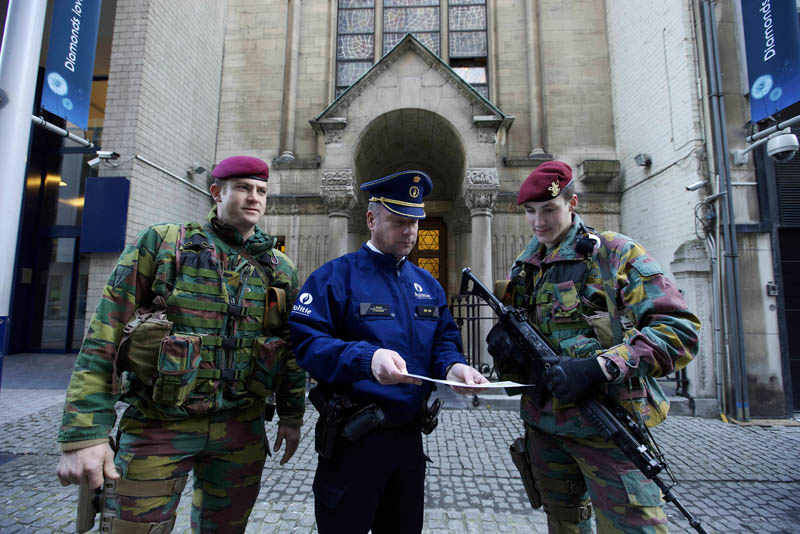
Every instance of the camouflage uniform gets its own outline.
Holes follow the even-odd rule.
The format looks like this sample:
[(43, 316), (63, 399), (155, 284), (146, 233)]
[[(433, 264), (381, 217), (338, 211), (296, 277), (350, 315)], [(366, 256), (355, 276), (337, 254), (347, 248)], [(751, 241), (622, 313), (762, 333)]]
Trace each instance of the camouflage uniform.
[[(193, 531), (243, 532), (259, 489), (260, 479), (268, 449), (264, 426), (265, 398), (275, 391), (280, 425), (299, 427), (303, 418), (305, 376), (288, 347), (289, 335), (286, 318), (297, 295), (298, 281), (295, 267), (285, 255), (273, 248), (277, 239), (258, 229), (245, 242), (238, 231), (216, 219), (216, 206), (209, 215), (209, 223), (159, 224), (148, 228), (123, 252), (108, 281), (75, 364), (69, 387), (58, 441), (64, 450), (74, 450), (105, 441), (115, 421), (114, 404), (118, 399), (130, 405), (121, 419), (115, 463), (123, 478), (134, 480), (163, 480), (179, 478), (194, 470)], [(170, 335), (163, 339), (151, 362), (152, 375), (141, 370), (139, 376), (115, 356), (126, 324), (137, 309), (149, 307), (158, 296), (166, 300), (166, 318), (173, 323)], [(159, 522), (173, 520), (181, 492), (159, 497), (119, 497), (109, 504), (122, 520), (138, 522)], [(286, 307), (282, 313), (277, 313), (273, 287), (285, 291)], [(265, 280), (237, 249), (238, 246), (258, 261), (269, 280)]]
[[(612, 360), (621, 371), (617, 380), (601, 386), (606, 393), (628, 409), (641, 424), (653, 427), (665, 419), (670, 404), (654, 378), (675, 372), (689, 363), (697, 350), (699, 321), (687, 308), (678, 290), (658, 265), (639, 244), (627, 237), (613, 232), (590, 233), (578, 215), (574, 215), (572, 224), (561, 243), (549, 250), (534, 237), (515, 262), (505, 299), (515, 307), (526, 309), (530, 320), (537, 326), (562, 355), (578, 358), (602, 355)], [(640, 472), (613, 444), (606, 441), (582, 418), (575, 404), (564, 404), (551, 396), (542, 407), (523, 393), (521, 404), (521, 415), (526, 427), (526, 443), (547, 513), (550, 533), (591, 533), (590, 517), (593, 506), (597, 517), (598, 532), (666, 532), (666, 517), (662, 509), (663, 500), (659, 489)], [(593, 325), (607, 318), (608, 307), (598, 256), (607, 253), (614, 294), (612, 300), (618, 303), (623, 326), (623, 343), (615, 345)], [(576, 250), (577, 239), (591, 235), (600, 239), (600, 246), (587, 256)], [(522, 376), (502, 376), (507, 379), (524, 380)]]

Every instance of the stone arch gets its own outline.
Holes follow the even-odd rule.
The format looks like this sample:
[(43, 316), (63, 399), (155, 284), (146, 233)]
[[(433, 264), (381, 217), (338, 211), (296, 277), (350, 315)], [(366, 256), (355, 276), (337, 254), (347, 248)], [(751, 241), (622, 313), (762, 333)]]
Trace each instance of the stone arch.
[(427, 204), (433, 204), (435, 212), (437, 205), (443, 202), (451, 202), (457, 193), (466, 171), (466, 153), (462, 139), (455, 127), (445, 118), (428, 110), (413, 108), (405, 108), (391, 111), (380, 115), (373, 120), (361, 131), (353, 151), (354, 180), (359, 184), (403, 170), (416, 169), (429, 173), (434, 185), (432, 193), (425, 199)]

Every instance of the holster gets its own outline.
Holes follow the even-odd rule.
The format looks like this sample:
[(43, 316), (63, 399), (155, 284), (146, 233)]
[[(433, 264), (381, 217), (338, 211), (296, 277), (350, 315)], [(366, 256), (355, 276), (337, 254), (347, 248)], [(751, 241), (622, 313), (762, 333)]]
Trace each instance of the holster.
[(334, 394), (329, 398), (318, 385), (309, 391), (309, 399), (320, 414), (315, 429), (315, 450), (321, 458), (328, 459), (333, 457), (337, 437), (339, 433), (339, 427), (344, 418), (345, 404), (350, 404), (347, 397)]
[(315, 450), (323, 459), (329, 459), (333, 457), (337, 439), (341, 435), (353, 443), (385, 423), (385, 415), (383, 411), (377, 404), (373, 403), (362, 407), (353, 405), (348, 396), (342, 393), (329, 393), (319, 385), (309, 391), (309, 399), (320, 414), (315, 430)]
[(100, 532), (113, 534), (117, 532), (128, 534), (168, 534), (173, 528), (175, 521), (174, 513), (168, 520), (158, 523), (141, 523), (118, 519), (115, 510), (106, 507), (105, 499), (115, 499), (120, 495), (136, 497), (148, 497), (167, 496), (181, 493), (186, 486), (188, 475), (175, 479), (144, 481), (137, 481), (124, 479), (106, 480), (101, 488), (93, 489), (86, 485), (80, 485), (79, 490), (77, 525), (77, 532), (81, 534), (92, 529), (95, 523), (95, 517), (97, 513), (101, 514)]
[(521, 476), (525, 490), (532, 508), (537, 509), (542, 506), (542, 501), (541, 496), (535, 485), (535, 481), (529, 455), (526, 449), (524, 438), (517, 438), (510, 446), (509, 450), (513, 462)]
[(429, 407), (426, 399), (423, 403), (421, 422), (421, 430), (424, 434), (428, 435), (432, 433), (438, 425), (438, 414), (442, 405), (442, 401), (437, 397)]
[(79, 493), (77, 515), (77, 533), (83, 533), (89, 531), (94, 527), (96, 514), (100, 512), (99, 497), (100, 493), (100, 489), (92, 489), (86, 484), (79, 485)]

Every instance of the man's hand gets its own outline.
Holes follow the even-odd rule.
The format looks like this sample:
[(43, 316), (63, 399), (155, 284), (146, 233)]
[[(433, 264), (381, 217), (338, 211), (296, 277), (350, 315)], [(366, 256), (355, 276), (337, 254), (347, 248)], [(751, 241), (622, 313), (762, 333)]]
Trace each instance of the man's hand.
[(591, 392), (595, 385), (606, 381), (606, 376), (601, 362), (596, 357), (584, 358), (575, 358), (560, 356), (557, 360), (547, 361), (550, 365), (543, 378), (547, 387), (557, 399), (565, 403), (573, 403), (585, 397)]
[[(452, 365), (446, 376), (447, 380), (460, 382), (469, 385), (488, 383), (488, 380), (479, 372), (472, 367), (461, 363), (457, 363)], [(453, 391), (462, 394), (471, 394), (485, 391), (485, 388), (471, 388), (452, 386)]]
[(277, 435), (274, 445), (273, 452), (277, 453), (280, 449), (285, 438), (286, 443), (286, 447), (283, 455), (280, 461), (280, 465), (285, 465), (297, 450), (300, 438), (300, 429), (295, 427), (283, 425), (279, 425)]
[(114, 454), (107, 442), (86, 448), (63, 452), (57, 467), (57, 476), (60, 482), (64, 486), (71, 484), (84, 484), (93, 489), (101, 487), (105, 479), (111, 480), (121, 478), (114, 465)]
[(381, 384), (385, 385), (401, 383), (407, 383), (421, 385), (421, 380), (406, 375), (407, 371), (405, 360), (397, 352), (386, 349), (378, 349), (373, 353), (371, 365), (372, 372), (376, 380)]

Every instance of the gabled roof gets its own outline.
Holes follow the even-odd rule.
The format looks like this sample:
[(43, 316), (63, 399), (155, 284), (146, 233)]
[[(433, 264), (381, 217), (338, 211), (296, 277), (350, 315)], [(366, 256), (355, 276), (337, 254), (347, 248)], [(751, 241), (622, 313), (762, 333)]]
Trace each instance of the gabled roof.
[(508, 116), (486, 99), (471, 85), (465, 81), (439, 57), (430, 50), (411, 34), (407, 34), (390, 52), (385, 55), (368, 70), (325, 109), (310, 122), (316, 129), (320, 120), (335, 117), (338, 109), (349, 106), (361, 93), (367, 86), (401, 56), (410, 52), (416, 53), (424, 61), (439, 72), (446, 79), (449, 84), (455, 85), (460, 93), (483, 108), (480, 115), (493, 115), (495, 119), (502, 121), (509, 119), (513, 122), (513, 117)]

